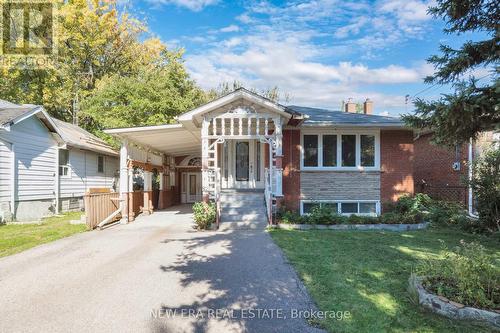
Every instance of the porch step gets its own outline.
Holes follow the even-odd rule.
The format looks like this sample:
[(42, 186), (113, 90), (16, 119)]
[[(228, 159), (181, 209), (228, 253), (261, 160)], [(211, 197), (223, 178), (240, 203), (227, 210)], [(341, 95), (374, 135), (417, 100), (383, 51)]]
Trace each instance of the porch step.
[(221, 222), (219, 230), (252, 230), (256, 229), (263, 230), (267, 225), (267, 218), (264, 203), (264, 194), (262, 190), (224, 190), (221, 194), (220, 200), (221, 204)]

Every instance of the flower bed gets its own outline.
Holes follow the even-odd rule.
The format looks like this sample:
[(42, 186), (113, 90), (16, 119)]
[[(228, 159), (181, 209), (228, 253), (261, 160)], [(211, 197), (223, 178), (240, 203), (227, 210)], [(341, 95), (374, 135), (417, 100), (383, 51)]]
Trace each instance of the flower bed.
[(463, 320), (468, 320), (482, 323), (498, 330), (500, 330), (500, 313), (472, 307), (466, 306), (460, 303), (455, 302), (443, 296), (439, 296), (429, 292), (424, 288), (423, 284), (424, 278), (412, 275), (409, 280), (409, 292), (415, 295), (418, 299), (418, 303), (424, 307), (434, 312), (452, 319)]
[(462, 240), (460, 246), (451, 251), (445, 248), (442, 251), (443, 260), (430, 259), (422, 260), (416, 268), (418, 276), (414, 275), (410, 278), (410, 288), (418, 295), (419, 303), (433, 311), (451, 318), (476, 320), (484, 322), (500, 330), (500, 269), (495, 257), (487, 252), (484, 247), (476, 243), (467, 243)]

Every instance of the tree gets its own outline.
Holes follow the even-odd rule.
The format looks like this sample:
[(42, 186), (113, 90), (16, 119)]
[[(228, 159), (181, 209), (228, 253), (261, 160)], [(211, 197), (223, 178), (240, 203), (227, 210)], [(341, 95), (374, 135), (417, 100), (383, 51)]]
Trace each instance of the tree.
[(104, 77), (115, 75), (135, 75), (146, 66), (152, 66), (159, 58), (164, 45), (157, 40), (147, 38), (147, 27), (141, 22), (117, 10), (117, 0), (69, 0), (61, 4), (57, 34), (59, 43), (56, 68), (12, 68), (1, 73), (0, 88), (0, 97), (14, 102), (38, 104), (43, 105), (51, 115), (64, 120), (71, 120), (75, 115), (78, 104), (93, 92), (97, 82)]
[[(500, 124), (500, 84), (498, 75), (500, 54), (498, 50), (498, 17), (500, 17), (500, 6), (496, 0), (437, 0), (436, 6), (429, 8), (429, 12), (435, 17), (445, 20), (447, 26), (444, 32), (460, 34), (468, 32), (479, 32), (488, 38), (478, 41), (467, 41), (458, 50), (446, 45), (439, 46), (442, 54), (432, 56), (427, 60), (435, 66), (435, 73), (424, 80), (427, 84), (442, 85), (451, 84), (455, 91), (444, 95), (436, 101), (427, 101), (420, 99), (415, 100), (416, 110), (414, 114), (407, 114), (402, 117), (408, 125), (420, 129), (429, 129), (433, 131), (433, 141), (439, 144), (453, 146), (476, 138), (479, 133), (499, 128)], [(468, 79), (464, 79), (465, 75), (471, 71), (482, 67), (492, 69), (484, 85), (480, 80), (487, 77), (476, 78), (471, 75)]]
[(136, 74), (127, 76), (116, 74), (104, 77), (96, 82), (96, 89), (82, 102), (82, 110), (79, 116), (81, 125), (113, 143), (113, 139), (101, 132), (102, 129), (109, 128), (164, 124), (173, 122), (175, 116), (194, 108), (205, 102), (207, 98), (205, 92), (196, 86), (195, 82), (190, 79), (182, 61), (183, 50), (173, 52), (164, 48), (154, 65), (144, 67)]

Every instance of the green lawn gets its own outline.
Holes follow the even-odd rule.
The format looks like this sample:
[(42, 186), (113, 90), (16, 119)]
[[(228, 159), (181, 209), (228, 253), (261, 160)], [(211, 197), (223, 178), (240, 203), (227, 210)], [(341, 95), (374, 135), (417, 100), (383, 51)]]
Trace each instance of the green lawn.
[(86, 225), (71, 225), (68, 221), (79, 219), (82, 213), (80, 212), (71, 212), (58, 217), (52, 217), (44, 219), (41, 224), (9, 225), (0, 225), (0, 257), (11, 255), (25, 250), (35, 246), (69, 236), (76, 233), (86, 231)]
[(408, 279), (413, 268), (420, 258), (433, 258), (438, 260), (443, 241), (449, 248), (458, 245), (460, 240), (477, 241), (486, 247), (488, 251), (500, 259), (500, 247), (498, 240), (465, 234), (455, 230), (429, 229), (429, 230), (399, 233), (388, 232), (322, 231), (296, 231), (274, 230), (271, 234), (276, 243), (280, 246), (297, 271), (320, 310), (350, 311), (352, 319), (340, 321), (328, 319), (322, 323), (330, 332), (479, 332), (488, 330), (463, 322), (455, 322), (422, 309), (411, 300), (407, 291)]

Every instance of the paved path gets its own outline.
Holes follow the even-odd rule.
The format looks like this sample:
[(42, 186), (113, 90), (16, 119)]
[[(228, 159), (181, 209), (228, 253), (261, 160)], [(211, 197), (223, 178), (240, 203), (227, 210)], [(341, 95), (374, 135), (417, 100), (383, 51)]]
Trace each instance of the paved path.
[[(293, 309), (306, 310), (315, 309), (303, 286), (267, 233), (263, 231), (195, 232), (191, 227), (190, 209), (186, 206), (180, 206), (166, 211), (158, 212), (149, 217), (144, 217), (131, 224), (77, 235), (35, 248), (0, 260), (0, 332), (243, 332), (313, 332), (318, 331), (308, 325), (305, 319), (289, 319)], [(175, 311), (174, 318), (166, 318)], [(260, 315), (261, 319), (249, 319)]]

